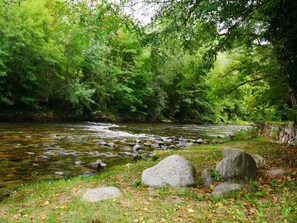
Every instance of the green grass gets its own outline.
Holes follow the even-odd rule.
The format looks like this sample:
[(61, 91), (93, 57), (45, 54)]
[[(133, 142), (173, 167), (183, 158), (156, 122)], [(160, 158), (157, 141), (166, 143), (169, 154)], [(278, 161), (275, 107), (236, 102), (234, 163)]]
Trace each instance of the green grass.
[[(110, 168), (99, 175), (89, 178), (75, 178), (68, 180), (46, 181), (23, 186), (10, 196), (0, 203), (0, 222), (6, 223), (11, 222), (95, 222), (130, 222), (251, 222), (297, 222), (297, 192), (296, 174), (297, 170), (296, 155), (297, 148), (291, 147), (285, 147), (279, 144), (269, 142), (261, 138), (254, 138), (247, 140), (233, 140), (227, 143), (218, 145), (202, 145), (194, 146), (187, 150), (161, 151), (154, 156), (154, 160), (139, 161), (130, 166), (118, 166)], [(221, 152), (223, 147), (233, 147), (240, 148), (252, 153), (257, 153), (266, 158), (267, 162), (265, 169), (259, 171), (257, 180), (245, 182), (245, 189), (239, 192), (227, 194), (221, 197), (210, 196), (211, 189), (203, 188), (202, 182), (199, 178), (201, 171), (206, 168), (214, 166), (222, 157)], [(164, 187), (156, 189), (151, 189), (141, 185), (141, 174), (144, 169), (157, 164), (161, 159), (172, 154), (178, 154), (183, 156), (195, 165), (197, 172), (197, 186), (189, 188), (176, 188)], [(95, 203), (86, 203), (81, 201), (81, 197), (89, 188), (96, 188), (102, 186), (116, 186), (123, 191), (124, 197), (118, 200), (108, 200)], [(268, 168), (282, 168), (289, 171), (290, 175), (276, 179), (268, 177), (265, 173)]]

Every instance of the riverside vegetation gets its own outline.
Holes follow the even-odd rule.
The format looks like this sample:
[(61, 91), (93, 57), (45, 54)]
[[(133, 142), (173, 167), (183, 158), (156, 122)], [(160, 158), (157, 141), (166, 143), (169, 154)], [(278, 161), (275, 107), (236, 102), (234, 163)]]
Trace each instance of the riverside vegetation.
[[(296, 147), (289, 147), (257, 137), (250, 139), (236, 139), (217, 145), (197, 145), (185, 150), (167, 151), (158, 151), (152, 159), (139, 161), (127, 166), (120, 165), (112, 167), (99, 175), (88, 178), (79, 177), (67, 180), (49, 181), (40, 182), (35, 184), (21, 186), (18, 190), (9, 197), (1, 201), (0, 222), (297, 222), (297, 198), (296, 194), (297, 184)], [(221, 158), (221, 153), (223, 147), (236, 147), (251, 153), (256, 153), (264, 157), (267, 163), (265, 167), (259, 171), (256, 179), (244, 182), (244, 190), (224, 194), (218, 197), (210, 194), (214, 186), (205, 189), (202, 182), (199, 178), (201, 171), (210, 166), (214, 166)], [(141, 174), (144, 169), (154, 165), (159, 161), (172, 154), (182, 155), (194, 165), (197, 171), (197, 186), (182, 188), (163, 187), (159, 188), (149, 188), (141, 184)], [(124, 193), (124, 197), (116, 200), (107, 200), (94, 203), (86, 203), (80, 198), (89, 189), (102, 186), (116, 186)], [(271, 177), (265, 172), (272, 168), (283, 168), (290, 174), (280, 177)]]

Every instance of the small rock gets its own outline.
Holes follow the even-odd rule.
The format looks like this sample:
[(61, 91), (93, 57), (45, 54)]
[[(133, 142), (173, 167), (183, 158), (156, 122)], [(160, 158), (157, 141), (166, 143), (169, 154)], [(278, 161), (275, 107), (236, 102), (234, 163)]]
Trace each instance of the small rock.
[(32, 166), (36, 166), (34, 167), (40, 166), (36, 163), (33, 163)]
[(72, 156), (77, 156), (82, 155), (85, 153), (83, 152), (72, 152), (68, 154)]
[(48, 156), (49, 155), (53, 156), (57, 155), (57, 151), (53, 150), (49, 150), (51, 151), (47, 151), (43, 153), (44, 155)]
[(86, 167), (94, 170), (99, 170), (104, 167), (106, 166), (106, 164), (100, 161), (101, 162), (96, 162), (98, 161), (90, 163), (89, 163), (85, 165)]
[(106, 157), (111, 157), (116, 155), (112, 155), (114, 154), (110, 152), (106, 152), (102, 154)]
[(156, 149), (160, 148), (159, 144), (155, 143), (156, 144), (151, 144), (151, 148)]
[(176, 144), (176, 147), (179, 148), (184, 148), (185, 146), (185, 144), (181, 143)]
[(280, 169), (271, 169), (273, 170), (269, 170), (268, 169), (267, 174), (273, 177), (280, 177), (286, 175), (288, 172), (284, 170)]
[(226, 183), (222, 183), (215, 187), (212, 193), (214, 195), (218, 196), (228, 192), (242, 189), (242, 185), (238, 184), (230, 183), (224, 182)]
[(102, 140), (97, 143), (102, 146), (106, 146), (107, 144), (108, 143)]
[(111, 142), (112, 143), (108, 143), (107, 145), (112, 148), (115, 147), (115, 143)]
[(75, 161), (75, 165), (82, 165), (86, 162), (81, 161)]
[(196, 143), (198, 144), (202, 144), (203, 142), (203, 141), (200, 137), (197, 141), (196, 139)]
[(37, 157), (38, 159), (48, 161), (50, 160), (50, 158), (46, 156), (42, 155), (41, 155)]
[(61, 151), (57, 153), (61, 156), (69, 156), (70, 154), (70, 153), (62, 151)]
[(92, 156), (96, 156), (94, 157), (100, 156), (100, 153), (97, 151), (90, 151), (92, 152), (88, 152), (86, 153)]
[(56, 170), (55, 175), (62, 176), (64, 175), (64, 172), (60, 171), (57, 171)]
[(31, 155), (35, 155), (35, 153), (33, 152), (25, 152), (26, 154)]
[(103, 167), (106, 167), (107, 165), (107, 164), (103, 162), (102, 162), (99, 158), (96, 162), (100, 164), (102, 168)]
[(88, 202), (95, 202), (108, 199), (113, 199), (118, 198), (123, 196), (122, 192), (117, 188), (115, 187), (102, 187), (104, 188), (100, 188), (92, 189), (88, 191), (83, 195), (82, 200)]
[(137, 144), (133, 146), (133, 151), (135, 152), (139, 152), (139, 151), (141, 148), (142, 147), (138, 144)]
[(95, 174), (92, 172), (85, 172), (82, 174), (78, 176), (85, 177), (91, 177)]
[(210, 175), (210, 171), (214, 171), (212, 169), (208, 168), (204, 170), (203, 170), (201, 174), (201, 178), (203, 179), (204, 185), (205, 187), (209, 187), (213, 182), (214, 180)]
[(129, 152), (118, 152), (118, 155), (121, 156), (135, 157), (137, 156), (137, 154)]
[(172, 149), (176, 149), (178, 148), (174, 145), (171, 145), (167, 148)]

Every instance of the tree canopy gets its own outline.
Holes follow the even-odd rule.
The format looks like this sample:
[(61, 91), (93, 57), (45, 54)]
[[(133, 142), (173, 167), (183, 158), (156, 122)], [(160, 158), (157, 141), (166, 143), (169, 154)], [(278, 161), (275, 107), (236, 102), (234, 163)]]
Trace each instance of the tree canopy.
[[(2, 111), (46, 111), (77, 116), (96, 117), (114, 116), (134, 120), (160, 120), (167, 119), (179, 121), (210, 122), (227, 122), (231, 120), (258, 120), (267, 119), (278, 120), (296, 118), (296, 94), (297, 90), (296, 67), (296, 48), (294, 44), (296, 36), (296, 3), (292, 0), (193, 1), (189, 0), (143, 1), (127, 0), (121, 5), (106, 1), (81, 0), (77, 1), (55, 0), (22, 0), (16, 1), (0, 0), (0, 103)], [(151, 23), (143, 26), (122, 9), (138, 3), (144, 6), (154, 4), (156, 12)]]

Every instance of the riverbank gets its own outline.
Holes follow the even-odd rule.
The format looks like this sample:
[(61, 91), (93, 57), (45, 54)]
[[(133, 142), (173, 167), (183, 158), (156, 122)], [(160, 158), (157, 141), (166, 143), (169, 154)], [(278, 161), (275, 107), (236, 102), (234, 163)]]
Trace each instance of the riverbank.
[[(125, 115), (109, 113), (93, 114), (89, 113), (78, 115), (80, 114), (75, 114), (67, 112), (50, 110), (52, 111), (39, 111), (13, 110), (0, 110), (0, 122), (80, 122), (84, 121), (101, 122), (129, 122), (152, 123), (179, 123), (184, 124), (188, 123), (193, 124), (214, 124), (210, 120), (209, 122), (190, 119), (186, 120), (162, 119), (152, 119), (145, 116), (133, 115)], [(250, 125), (250, 123), (242, 121), (232, 122), (224, 124), (246, 125)]]
[[(111, 168), (99, 175), (89, 178), (83, 178), (79, 177), (68, 180), (46, 181), (20, 187), (15, 193), (1, 202), (0, 222), (297, 222), (296, 210), (297, 204), (297, 197), (296, 193), (297, 185), (296, 180), (297, 170), (296, 147), (287, 147), (280, 144), (270, 142), (262, 138), (254, 138), (246, 140), (234, 140), (218, 145), (196, 145), (186, 150), (158, 151), (150, 160), (142, 160), (127, 166), (119, 165)], [(256, 153), (264, 157), (267, 163), (264, 169), (260, 170), (256, 181), (246, 182), (246, 188), (242, 191), (225, 195), (221, 197), (216, 197), (209, 195), (213, 187), (207, 189), (203, 188), (201, 180), (199, 180), (201, 171), (206, 168), (215, 165), (221, 158), (221, 152), (223, 147), (234, 147), (243, 149), (251, 153)], [(154, 165), (171, 154), (178, 154), (183, 156), (195, 165), (197, 172), (198, 185), (191, 188), (174, 188), (164, 187), (157, 189), (148, 188), (140, 184), (142, 171), (146, 168)], [(90, 188), (96, 188), (102, 186), (116, 186), (123, 191), (124, 197), (118, 200), (109, 200), (96, 203), (86, 203), (81, 200), (81, 196)], [(273, 168), (282, 168), (289, 172), (287, 176), (279, 178), (272, 178), (266, 175), (266, 171)]]
[(71, 114), (66, 112), (48, 111), (42, 111), (38, 112), (34, 111), (4, 110), (6, 111), (0, 111), (0, 121), (5, 122), (60, 122), (77, 122), (86, 121), (109, 122), (116, 122), (121, 121), (121, 118), (112, 114), (105, 114), (97, 115), (85, 114), (79, 115)]

